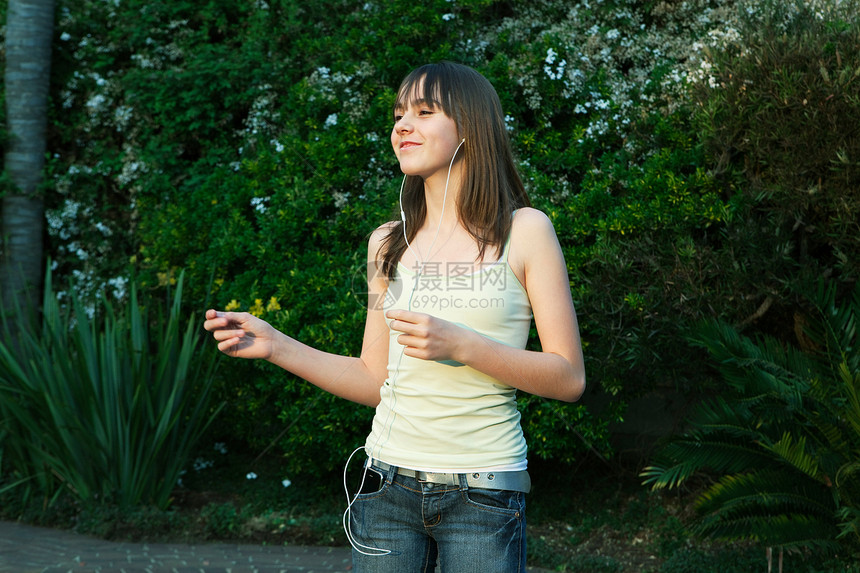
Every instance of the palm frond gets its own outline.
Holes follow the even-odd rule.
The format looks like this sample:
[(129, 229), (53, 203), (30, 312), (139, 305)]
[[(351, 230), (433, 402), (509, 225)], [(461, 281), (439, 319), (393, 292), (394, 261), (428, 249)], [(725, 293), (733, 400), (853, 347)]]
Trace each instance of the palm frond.
[(832, 515), (834, 510), (833, 495), (830, 489), (810, 480), (799, 480), (797, 476), (776, 468), (765, 469), (725, 475), (707, 489), (696, 499), (695, 506), (697, 510), (706, 513), (740, 507), (757, 507), (770, 510), (782, 508), (796, 512), (802, 511), (823, 516)]
[(717, 514), (693, 527), (693, 532), (698, 535), (730, 541), (751, 540), (767, 546), (789, 549), (813, 549), (828, 553), (838, 552), (842, 548), (836, 538), (840, 531), (833, 527), (833, 519), (822, 519), (802, 514), (784, 514), (770, 515), (766, 514), (734, 515)]
[(772, 461), (772, 457), (757, 444), (742, 437), (728, 435), (692, 433), (686, 436), (674, 440), (664, 445), (654, 463), (643, 470), (639, 475), (643, 478), (643, 484), (650, 484), (653, 490), (678, 487), (691, 476), (703, 470), (734, 473)]
[(815, 480), (825, 484), (829, 481), (828, 477), (821, 474), (819, 466), (819, 458), (808, 451), (805, 436), (794, 438), (792, 434), (787, 432), (782, 435), (780, 440), (772, 444), (763, 443), (762, 447), (771, 452), (801, 472)]
[(815, 310), (807, 319), (804, 331), (813, 344), (803, 350), (785, 344), (772, 337), (747, 338), (728, 324), (714, 322), (703, 324), (694, 343), (707, 350), (727, 385), (719, 398), (704, 401), (692, 412), (688, 431), (667, 441), (658, 451), (653, 462), (640, 475), (655, 489), (678, 486), (697, 472), (710, 471), (721, 477), (695, 501), (702, 518), (696, 530), (699, 534), (727, 539), (752, 539), (777, 547), (837, 550), (838, 538), (853, 537), (860, 542), (860, 347), (856, 331), (860, 313), (860, 285), (855, 289), (850, 300), (839, 304), (835, 286), (822, 281), (809, 299)]

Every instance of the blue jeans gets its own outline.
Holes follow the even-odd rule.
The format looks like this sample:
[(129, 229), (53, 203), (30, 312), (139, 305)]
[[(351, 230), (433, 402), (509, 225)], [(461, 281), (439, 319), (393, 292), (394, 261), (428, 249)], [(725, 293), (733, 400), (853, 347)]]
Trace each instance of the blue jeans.
[[(432, 573), (439, 564), (442, 573), (521, 573), (525, 571), (526, 556), (525, 515), (525, 493), (469, 488), (463, 475), (459, 487), (421, 482), (413, 478), (397, 474), (394, 466), (384, 473), (379, 491), (358, 494), (351, 508), (350, 517), (351, 530), (356, 542), (377, 550), (362, 549), (376, 555), (365, 555), (353, 548), (354, 573)], [(382, 550), (390, 553), (378, 555)]]

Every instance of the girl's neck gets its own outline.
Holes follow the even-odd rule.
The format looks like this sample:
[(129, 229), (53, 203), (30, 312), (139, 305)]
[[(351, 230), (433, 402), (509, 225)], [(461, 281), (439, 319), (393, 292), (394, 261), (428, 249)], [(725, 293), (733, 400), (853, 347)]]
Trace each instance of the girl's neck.
[(460, 190), (460, 179), (461, 171), (458, 165), (454, 165), (448, 177), (448, 169), (424, 180), (424, 186), (426, 213), (425, 227), (430, 227), (434, 229), (441, 223), (443, 228), (451, 228), (458, 220), (457, 208)]

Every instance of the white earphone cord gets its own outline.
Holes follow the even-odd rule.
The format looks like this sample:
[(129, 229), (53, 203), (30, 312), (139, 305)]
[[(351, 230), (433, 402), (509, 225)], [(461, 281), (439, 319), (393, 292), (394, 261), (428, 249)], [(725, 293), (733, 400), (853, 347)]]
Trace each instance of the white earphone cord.
[[(361, 491), (366, 477), (366, 469), (362, 474), (362, 479), (356, 494), (350, 498), (347, 482), (347, 469), (353, 457), (363, 447), (359, 447), (350, 454), (344, 468), (343, 479), (348, 505), (342, 517), (342, 524), (346, 535), (352, 547), (359, 553), (370, 556), (381, 556), (391, 554), (391, 550), (364, 545), (356, 540), (352, 532), (350, 516), (351, 508)], [(412, 248), (408, 240), (406, 230), (406, 218), (402, 201), (403, 191), (407, 175), (404, 175), (400, 188), (399, 201), (403, 235), (408, 249), (416, 259), (416, 263), (420, 263), (415, 278), (416, 285), (427, 263), (427, 259), (422, 260)], [(436, 232), (427, 253), (428, 260), (431, 255), (441, 229), (446, 204), (452, 166), (460, 147), (465, 143), (464, 137), (457, 146), (449, 164), (443, 197), (442, 208)], [(390, 391), (394, 400), (396, 401), (394, 386), (399, 370), (400, 363), (404, 355), (405, 348), (403, 346), (390, 385)], [(387, 414), (383, 427), (390, 431), (396, 418), (396, 412), (389, 426)], [(375, 443), (370, 449), (372, 455), (379, 445), (379, 441), (385, 432), (381, 431)], [(415, 290), (413, 287), (407, 307), (410, 311)], [(388, 411), (389, 415), (393, 413), (393, 407)], [(369, 553), (365, 549), (374, 552)]]
[[(463, 138), (458, 145), (451, 159), (447, 173), (441, 213), (434, 238), (427, 252), (427, 259), (431, 256), (433, 247), (434, 247), (440, 232), (446, 204), (451, 171), (453, 163), (460, 148), (465, 143), (465, 138)], [(403, 234), (407, 247), (420, 265), (417, 274), (420, 276), (428, 260), (422, 260), (412, 248), (408, 240), (406, 229), (406, 218), (402, 203), (403, 191), (407, 176), (405, 174), (400, 187), (399, 200)], [(411, 308), (411, 298), (410, 300), (410, 310)]]

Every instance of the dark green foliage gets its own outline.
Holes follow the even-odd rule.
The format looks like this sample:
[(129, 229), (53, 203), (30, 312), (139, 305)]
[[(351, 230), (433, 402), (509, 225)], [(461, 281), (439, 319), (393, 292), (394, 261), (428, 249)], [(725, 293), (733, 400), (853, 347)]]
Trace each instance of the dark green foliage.
[[(70, 237), (56, 245), (62, 272), (80, 272), (82, 265), (69, 256), (80, 241), (105, 254), (83, 263), (88, 275), (109, 275), (122, 264), (121, 254), (133, 260), (146, 286), (164, 285), (182, 268), (196, 279), (188, 297), (215, 306), (250, 310), (301, 341), (334, 353), (357, 354), (360, 348), (365, 302), (361, 297), (367, 237), (393, 214), (399, 178), (388, 140), (391, 106), (398, 81), (415, 65), (444, 57), (465, 61), (473, 59), (462, 47), (484, 20), (498, 18), (499, 3), (481, 1), (451, 4), (440, 0), (430, 4), (399, 2), (376, 6), (345, 2), (294, 3), (274, 2), (253, 10), (243, 1), (212, 4), (127, 2), (108, 8), (98, 3), (76, 5), (65, 31), (71, 38), (60, 44), (61, 56), (69, 65), (58, 72), (71, 100), (70, 117), (57, 122), (58, 146), (74, 150), (75, 162), (94, 166), (64, 177), (59, 198), (77, 196), (76, 221), (66, 222), (58, 234)], [(338, 465), (365, 436), (372, 411), (335, 399), (272, 367), (231, 362), (222, 366), (220, 395), (230, 403), (228, 428), (261, 449), (274, 444), (285, 453), (289, 470), (318, 471)], [(536, 415), (531, 425), (536, 453), (569, 459), (592, 445), (605, 453), (607, 420), (582, 408), (528, 399), (523, 405)], [(98, 109), (92, 102), (91, 89), (110, 74), (114, 99)], [(75, 74), (81, 59), (96, 58), (91, 76), (69, 82), (62, 74)], [(80, 41), (95, 29), (104, 30), (92, 41), (110, 48), (101, 51)], [(84, 124), (94, 141), (83, 148), (77, 145)], [(108, 121), (119, 109), (128, 114), (127, 122)], [(498, 79), (502, 93), (514, 80), (504, 75)], [(112, 229), (104, 234), (90, 222), (99, 221)], [(450, 9), (456, 17), (447, 22), (439, 16)], [(92, 121), (101, 112), (105, 121)]]
[[(164, 306), (149, 298), (139, 305), (136, 286), (132, 286), (129, 303), (120, 311), (104, 299), (93, 308), (86, 308), (75, 293), (63, 293), (70, 306), (62, 307), (49, 275), (43, 298), (41, 324), (18, 332), (15, 347), (0, 341), (0, 459), (3, 463), (0, 485), (25, 487), (26, 496), (48, 499), (66, 492), (84, 505), (109, 504), (124, 508), (149, 504), (163, 510), (170, 504), (172, 492), (194, 446), (220, 409), (210, 399), (216, 353), (201, 348), (202, 338), (195, 318), (181, 325), (182, 278)], [(4, 313), (3, 340), (12, 341)]]
[[(364, 312), (355, 277), (362, 276), (367, 235), (393, 213), (400, 176), (388, 142), (393, 93), (404, 74), (420, 63), (445, 58), (472, 64), (492, 81), (502, 98), (513, 143), (531, 198), (554, 222), (565, 253), (584, 339), (589, 387), (583, 404), (569, 405), (523, 396), (521, 403), (532, 454), (569, 462), (589, 449), (609, 453), (609, 424), (621, 418), (627, 400), (658, 388), (697, 393), (711, 384), (701, 351), (680, 341), (696, 321), (711, 317), (792, 339), (796, 298), (790, 287), (828, 271), (839, 281), (852, 281), (856, 200), (856, 96), (856, 24), (799, 10), (788, 33), (770, 33), (773, 27), (753, 21), (740, 28), (744, 51), (727, 44), (706, 53), (721, 89), (687, 90), (696, 83), (677, 80), (693, 45), (717, 24), (716, 2), (652, 3), (466, 0), (454, 2), (248, 1), (174, 2), (71, 0), (59, 3), (55, 57), (48, 200), (52, 251), (60, 276), (75, 276), (84, 295), (98, 292), (133, 264), (147, 289), (167, 284), (184, 268), (191, 279), (184, 295), (194, 304), (251, 310), (301, 341), (335, 353), (358, 353)], [(372, 411), (334, 399), (270, 366), (224, 360), (216, 392), (229, 403), (222, 432), (285, 454), (288, 467), (313, 472), (336, 466), (364, 437)], [(818, 157), (791, 158), (814, 140)], [(767, 99), (777, 87), (791, 105)], [(595, 393), (610, 407), (596, 408)]]
[(764, 550), (749, 551), (732, 551), (724, 550), (713, 552), (708, 552), (696, 549), (687, 549), (678, 551), (661, 566), (660, 573), (739, 573), (749, 571), (756, 571), (764, 568)]
[(845, 302), (837, 303), (835, 286), (822, 282), (807, 307), (803, 339), (807, 345), (805, 350), (782, 344), (771, 336), (754, 340), (743, 336), (727, 325), (712, 323), (701, 328), (697, 343), (708, 351), (726, 384), (718, 396), (702, 403), (690, 420), (690, 429), (662, 446), (653, 465), (641, 474), (655, 488), (676, 488), (696, 473), (706, 471), (717, 475), (717, 480), (700, 495), (696, 505), (702, 517), (695, 529), (699, 534), (732, 540), (753, 539), (767, 546), (819, 550), (857, 552), (859, 539), (857, 514), (860, 489), (857, 454), (860, 449), (860, 356), (856, 323), (860, 317), (860, 286)]
[[(703, 83), (696, 94), (698, 127), (716, 174), (734, 203), (741, 207), (738, 214), (756, 222), (745, 226), (744, 240), (757, 246), (760, 276), (776, 292), (783, 293), (799, 277), (831, 274), (844, 282), (856, 281), (860, 271), (855, 253), (860, 249), (857, 212), (860, 207), (860, 115), (856, 109), (860, 100), (860, 27), (855, 4), (846, 3), (844, 16), (828, 14), (828, 5), (815, 6), (805, 2), (767, 2), (758, 13), (758, 21), (747, 22), (737, 49), (714, 54), (713, 88)], [(787, 268), (779, 263), (788, 257), (795, 264)], [(766, 260), (770, 251), (773, 261)]]

